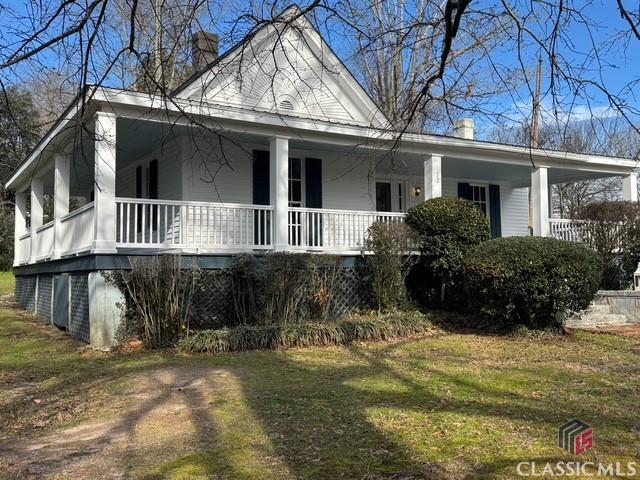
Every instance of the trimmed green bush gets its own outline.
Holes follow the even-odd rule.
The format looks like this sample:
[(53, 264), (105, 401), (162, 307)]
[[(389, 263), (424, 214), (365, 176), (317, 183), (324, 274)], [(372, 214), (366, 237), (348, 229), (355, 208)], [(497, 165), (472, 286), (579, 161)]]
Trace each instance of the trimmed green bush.
[(216, 330), (205, 330), (196, 332), (180, 341), (180, 348), (185, 351), (217, 353), (231, 351), (239, 351), (316, 346), (345, 345), (353, 342), (386, 340), (407, 336), (426, 333), (433, 330), (433, 325), (426, 315), (415, 312), (396, 313), (379, 316), (354, 316), (336, 323), (324, 323), (312, 322), (288, 325), (276, 324), (261, 326), (241, 326)]
[(488, 220), (481, 210), (468, 201), (455, 198), (433, 198), (408, 210), (406, 217), (406, 223), (418, 233), (421, 252), (429, 258), (430, 266), (441, 285), (441, 300), (444, 300), (445, 286), (454, 284), (459, 276), (464, 255), (471, 248), (490, 238), (490, 230)]
[(588, 307), (597, 291), (600, 280), (601, 264), (597, 254), (586, 247), (577, 244), (549, 238), (527, 237), (511, 237), (492, 240), (480, 245), (468, 253), (463, 264), (463, 283), (469, 307), (492, 318), (495, 322), (509, 329), (519, 324), (529, 328), (542, 329), (561, 325), (566, 313), (579, 311)]

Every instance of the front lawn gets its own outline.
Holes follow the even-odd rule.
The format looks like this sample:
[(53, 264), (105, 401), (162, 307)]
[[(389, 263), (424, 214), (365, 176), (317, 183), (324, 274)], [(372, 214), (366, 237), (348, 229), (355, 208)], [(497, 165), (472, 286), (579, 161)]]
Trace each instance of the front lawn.
[(14, 285), (14, 277), (12, 272), (0, 272), (0, 295), (4, 295), (6, 294), (13, 293)]
[(640, 426), (638, 403), (640, 391), (640, 339), (588, 334), (567, 338), (535, 340), (452, 334), (434, 338), (356, 346), (241, 353), (210, 356), (177, 354), (170, 352), (117, 356), (90, 352), (61, 333), (5, 306), (0, 312), (0, 469), (10, 478), (131, 478), (135, 479), (284, 478), (514, 478), (517, 462), (575, 460), (556, 446), (557, 427), (574, 416), (594, 425), (595, 450), (581, 455), (580, 461), (624, 462), (637, 460)]

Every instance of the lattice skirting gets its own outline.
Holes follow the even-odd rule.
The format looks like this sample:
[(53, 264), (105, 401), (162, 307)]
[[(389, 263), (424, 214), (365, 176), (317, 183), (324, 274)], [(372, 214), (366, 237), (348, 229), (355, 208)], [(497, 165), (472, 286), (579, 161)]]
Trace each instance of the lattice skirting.
[(72, 337), (83, 341), (89, 344), (90, 340), (89, 305), (88, 273), (72, 273), (70, 276), (70, 312), (68, 332)]
[(35, 310), (35, 300), (37, 280), (37, 275), (32, 275), (30, 276), (17, 276), (15, 279), (15, 299), (17, 304), (22, 308), (26, 310), (33, 311)]
[(53, 276), (50, 274), (43, 274), (38, 276), (37, 299), (36, 298), (37, 305), (36, 310), (36, 314), (38, 318), (48, 323), (51, 321), (51, 305)]
[[(39, 318), (47, 322), (51, 321), (53, 275), (49, 274), (17, 276), (15, 286), (15, 302), (22, 308), (36, 313)], [(88, 273), (72, 273), (70, 277), (70, 314), (68, 332), (71, 336), (86, 343), (90, 343)]]
[[(196, 329), (203, 328), (216, 328), (234, 323), (234, 299), (231, 272), (225, 269), (206, 270), (197, 283), (193, 296), (191, 315), (191, 327)], [(339, 269), (333, 291), (332, 312), (334, 317), (340, 317), (369, 304), (368, 291), (364, 286), (363, 275), (364, 270), (360, 268), (344, 267)], [(50, 322), (52, 307), (52, 294), (53, 276), (49, 274), (16, 276), (15, 299), (22, 308), (37, 312), (39, 318)], [(88, 272), (77, 272), (69, 274), (69, 317), (67, 331), (72, 337), (90, 343)], [(301, 319), (308, 313), (304, 309), (301, 312)]]
[[(191, 313), (191, 328), (197, 329), (204, 328), (217, 328), (234, 323), (234, 311), (231, 275), (229, 269), (207, 270), (198, 281), (193, 294)], [(365, 270), (361, 268), (343, 267), (338, 271), (332, 304), (333, 316), (337, 318), (347, 315), (355, 310), (362, 308), (370, 303), (369, 293), (363, 278)], [(301, 314), (303, 317), (308, 313), (303, 307)]]

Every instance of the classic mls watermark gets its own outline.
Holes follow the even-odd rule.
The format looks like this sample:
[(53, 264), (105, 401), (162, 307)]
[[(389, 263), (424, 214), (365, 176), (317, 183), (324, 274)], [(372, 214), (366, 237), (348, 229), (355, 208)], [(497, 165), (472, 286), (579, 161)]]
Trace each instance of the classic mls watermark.
[[(621, 463), (623, 462), (608, 463), (585, 461), (560, 461), (555, 463), (549, 462), (544, 463), (530, 462), (521, 462), (517, 464), (516, 471), (519, 476), (528, 477), (570, 477), (574, 476), (593, 477), (634, 477), (638, 471), (636, 462)], [(579, 419), (573, 419), (558, 427), (558, 446), (567, 452), (575, 455), (579, 455), (594, 448), (594, 434), (592, 426)]]
[(558, 446), (568, 452), (573, 454), (578, 455), (593, 448), (593, 430), (590, 425), (578, 419), (572, 419), (559, 427), (558, 434)]
[(627, 477), (635, 477), (638, 470), (636, 462), (620, 463), (622, 462), (609, 463), (593, 462), (589, 461), (583, 462), (566, 462), (560, 461), (555, 463), (548, 462), (542, 464), (535, 462), (521, 462), (517, 464), (516, 469), (517, 475), (524, 477), (577, 477), (618, 477), (622, 478)]

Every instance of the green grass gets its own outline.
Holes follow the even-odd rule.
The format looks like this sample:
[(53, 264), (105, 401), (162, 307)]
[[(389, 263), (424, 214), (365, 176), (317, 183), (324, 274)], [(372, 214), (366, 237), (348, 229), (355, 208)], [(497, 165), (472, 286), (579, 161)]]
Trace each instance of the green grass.
[(13, 293), (15, 280), (12, 272), (0, 272), (0, 295), (4, 295), (6, 294)]
[[(171, 430), (180, 426), (157, 426), (156, 437), (165, 443), (139, 446), (124, 458), (108, 459), (113, 465), (128, 464), (127, 478), (161, 479), (254, 478), (391, 478), (513, 478), (518, 461), (576, 460), (556, 447), (556, 428), (574, 416), (594, 425), (596, 450), (582, 455), (579, 461), (636, 462), (640, 424), (637, 414), (640, 385), (640, 339), (590, 334), (540, 340), (452, 334), (434, 338), (387, 343), (207, 356), (152, 352), (123, 357), (89, 352), (58, 332), (6, 308), (0, 310), (0, 393), (0, 432), (3, 440), (32, 437), (38, 433), (96, 418), (112, 418), (125, 406), (144, 409), (144, 402), (124, 398), (134, 379), (167, 366), (216, 369), (216, 387), (201, 400), (206, 407), (197, 410), (193, 444), (172, 439)], [(25, 399), (7, 394), (26, 382), (34, 389)]]

